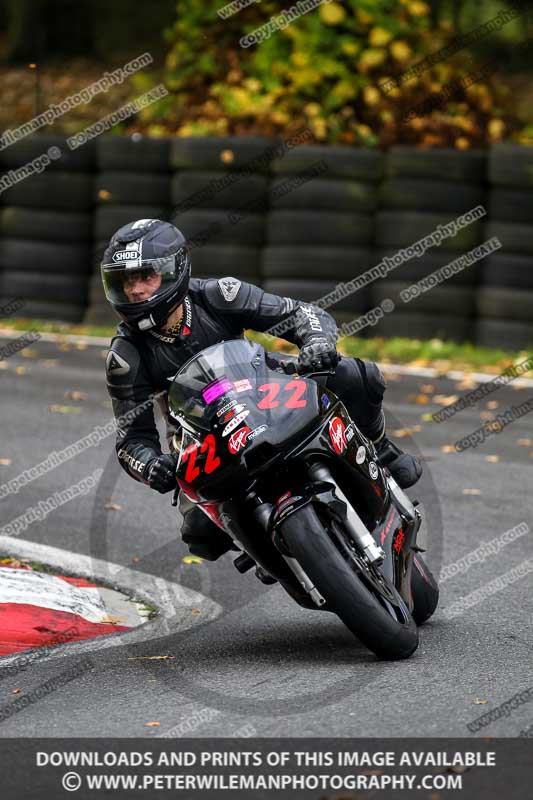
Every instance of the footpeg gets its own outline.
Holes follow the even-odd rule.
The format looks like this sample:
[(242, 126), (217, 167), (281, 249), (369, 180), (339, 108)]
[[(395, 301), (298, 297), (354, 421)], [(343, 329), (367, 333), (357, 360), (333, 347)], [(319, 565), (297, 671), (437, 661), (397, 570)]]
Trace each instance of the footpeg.
[(243, 552), (238, 557), (234, 559), (233, 563), (235, 567), (242, 575), (254, 567), (256, 563), (247, 553)]
[(255, 572), (256, 576), (263, 584), (267, 585), (271, 585), (277, 583), (277, 579), (272, 576), (259, 566), (257, 566)]

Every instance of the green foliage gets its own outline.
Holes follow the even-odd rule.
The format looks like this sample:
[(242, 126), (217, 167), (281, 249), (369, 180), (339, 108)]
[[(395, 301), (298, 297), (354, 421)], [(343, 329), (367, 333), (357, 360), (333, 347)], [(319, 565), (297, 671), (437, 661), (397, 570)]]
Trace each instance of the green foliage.
[(451, 21), (446, 19), (431, 27), (429, 0), (331, 0), (302, 15), (257, 44), (243, 48), (239, 40), (273, 20), (281, 20), (279, 3), (268, 0), (257, 2), (223, 20), (217, 13), (224, 5), (224, 0), (178, 0), (176, 23), (164, 33), (169, 46), (164, 75), (165, 84), (174, 92), (163, 111), (160, 106), (146, 111), (145, 119), (157, 123), (155, 131), (184, 135), (216, 135), (253, 133), (280, 134), (291, 124), (310, 126), (317, 141), (348, 143), (367, 146), (388, 145), (400, 141), (432, 146), (453, 145), (462, 149), (501, 139), (517, 125), (512, 112), (512, 95), (507, 97), (498, 90), (498, 76), (476, 83), (443, 100), (435, 110), (404, 123), (404, 115), (417, 104), (445, 92), (447, 85), (479, 67), (466, 49), (386, 93), (380, 84), (398, 75), (455, 38)]

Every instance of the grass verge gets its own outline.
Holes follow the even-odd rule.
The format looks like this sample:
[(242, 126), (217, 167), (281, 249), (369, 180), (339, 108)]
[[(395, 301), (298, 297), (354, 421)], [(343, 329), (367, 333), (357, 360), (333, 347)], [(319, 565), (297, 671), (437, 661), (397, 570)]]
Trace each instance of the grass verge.
[[(418, 367), (434, 367), (443, 372), (453, 369), (485, 372), (497, 374), (505, 368), (522, 361), (533, 354), (533, 350), (511, 351), (476, 346), (470, 343), (459, 343), (437, 339), (424, 340), (395, 337), (390, 338), (376, 337), (370, 338), (344, 337), (339, 340), (339, 351), (346, 356), (357, 356), (363, 359), (376, 361), (382, 364), (393, 363)], [(0, 330), (27, 331), (31, 330), (46, 333), (65, 334), (111, 338), (116, 330), (114, 326), (95, 326), (64, 323), (26, 318), (9, 319), (0, 322)], [(247, 336), (270, 351), (297, 353), (297, 347), (283, 340), (265, 334), (248, 331)], [(533, 370), (523, 376), (533, 377)]]

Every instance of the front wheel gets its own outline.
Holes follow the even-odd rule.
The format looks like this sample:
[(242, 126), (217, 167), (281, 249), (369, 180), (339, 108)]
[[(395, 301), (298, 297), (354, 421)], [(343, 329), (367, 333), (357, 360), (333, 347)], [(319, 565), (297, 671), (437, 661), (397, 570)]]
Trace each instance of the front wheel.
[(326, 601), (329, 610), (333, 611), (357, 638), (379, 657), (383, 659), (401, 659), (409, 657), (418, 647), (418, 630), (405, 602), (395, 588), (383, 575), (378, 567), (368, 565), (356, 549), (342, 525), (325, 515), (323, 521), (309, 503), (287, 517), (279, 526), (281, 536), (291, 554), (299, 563)]

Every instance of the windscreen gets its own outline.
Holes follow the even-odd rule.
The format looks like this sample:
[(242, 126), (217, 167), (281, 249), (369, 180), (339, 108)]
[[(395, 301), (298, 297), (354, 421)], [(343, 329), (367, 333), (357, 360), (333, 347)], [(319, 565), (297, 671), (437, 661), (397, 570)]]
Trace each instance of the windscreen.
[(264, 351), (256, 344), (244, 339), (239, 339), (220, 343), (204, 350), (184, 365), (175, 376), (169, 394), (169, 405), (172, 412), (189, 420), (194, 426), (209, 430), (209, 420), (212, 415), (214, 406), (218, 400), (241, 398), (244, 391), (251, 391), (255, 382), (254, 360), (256, 366), (264, 360)]
[(169, 391), (169, 409), (178, 422), (192, 428), (217, 433), (224, 442), (230, 439), (229, 433), (237, 429), (232, 417), (242, 423), (248, 442), (267, 440), (276, 447), (314, 421), (319, 413), (319, 394), (317, 385), (314, 381), (283, 373), (270, 367), (268, 355), (261, 346), (244, 338), (218, 344), (204, 350), (185, 364), (178, 372)]

